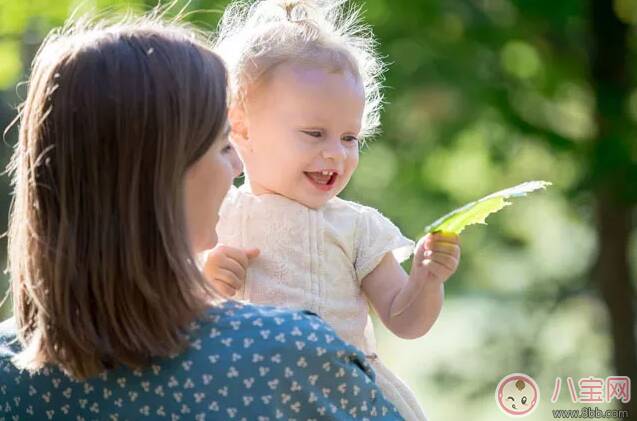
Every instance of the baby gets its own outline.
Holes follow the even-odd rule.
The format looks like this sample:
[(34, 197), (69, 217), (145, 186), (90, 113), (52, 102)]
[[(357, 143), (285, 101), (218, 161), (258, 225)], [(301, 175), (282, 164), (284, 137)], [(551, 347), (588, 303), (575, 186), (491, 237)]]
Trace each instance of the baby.
[[(231, 138), (245, 166), (245, 184), (230, 191), (221, 209), (217, 234), (221, 245), (209, 252), (203, 269), (221, 293), (255, 303), (309, 309), (326, 319), (341, 337), (364, 351), (375, 370), (378, 385), (407, 420), (425, 420), (425, 415), (411, 389), (378, 359), (369, 310), (370, 303), (386, 327), (403, 339), (423, 336), (437, 319), (442, 306), (445, 281), (457, 270), (460, 254), (458, 236), (439, 233), (423, 237), (416, 246), (395, 225), (375, 209), (338, 198), (358, 165), (360, 144), (378, 128), (381, 100), (379, 80), (383, 67), (374, 50), (374, 40), (369, 29), (359, 23), (358, 10), (347, 10), (338, 2), (264, 0), (251, 5), (232, 3), (223, 15), (216, 46), (228, 65), (233, 99), (230, 109)], [(409, 276), (399, 264), (414, 252), (414, 258)], [(313, 338), (298, 338), (294, 341), (300, 348)], [(327, 375), (339, 375), (337, 367), (325, 367)]]

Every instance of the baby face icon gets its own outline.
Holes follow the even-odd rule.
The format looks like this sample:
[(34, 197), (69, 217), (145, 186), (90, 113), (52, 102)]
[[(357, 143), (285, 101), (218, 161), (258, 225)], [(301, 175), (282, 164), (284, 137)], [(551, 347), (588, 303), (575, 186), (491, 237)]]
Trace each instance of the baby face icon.
[(504, 377), (499, 383), (496, 389), (496, 401), (501, 410), (507, 414), (514, 417), (521, 417), (530, 414), (536, 407), (540, 397), (539, 389), (536, 383), (530, 376), (520, 373), (514, 373)]

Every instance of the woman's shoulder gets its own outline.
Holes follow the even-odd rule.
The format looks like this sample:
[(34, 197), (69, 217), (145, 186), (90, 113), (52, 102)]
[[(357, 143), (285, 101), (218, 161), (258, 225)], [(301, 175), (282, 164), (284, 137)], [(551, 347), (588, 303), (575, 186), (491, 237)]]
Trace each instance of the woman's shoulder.
[(276, 363), (278, 359), (288, 360), (312, 354), (320, 356), (324, 353), (334, 351), (337, 359), (349, 359), (357, 356), (364, 360), (364, 355), (357, 348), (341, 339), (330, 325), (325, 322), (320, 316), (309, 310), (299, 310), (267, 305), (256, 305), (234, 300), (229, 300), (211, 309), (195, 331), (194, 339), (218, 356), (219, 360), (235, 363), (247, 356), (245, 363), (256, 363), (264, 355), (270, 355), (270, 362)]
[(274, 320), (275, 317), (283, 317), (287, 316), (297, 318), (301, 317), (300, 314), (313, 315), (317, 314), (310, 311), (300, 310), (292, 310), (288, 308), (271, 305), (258, 305), (245, 301), (232, 299), (228, 299), (218, 304), (210, 307), (201, 319), (202, 323), (227, 323), (237, 320), (249, 320), (257, 318), (268, 318)]
[(204, 335), (211, 330), (213, 335), (208, 333), (208, 337), (215, 337), (215, 332), (219, 332), (217, 336), (221, 336), (221, 331), (226, 336), (257, 336), (267, 339), (273, 334), (297, 331), (302, 329), (311, 330), (330, 331), (329, 326), (324, 323), (317, 314), (309, 310), (297, 310), (271, 305), (257, 305), (246, 302), (229, 299), (220, 304), (210, 308), (197, 324), (193, 326), (199, 335)]

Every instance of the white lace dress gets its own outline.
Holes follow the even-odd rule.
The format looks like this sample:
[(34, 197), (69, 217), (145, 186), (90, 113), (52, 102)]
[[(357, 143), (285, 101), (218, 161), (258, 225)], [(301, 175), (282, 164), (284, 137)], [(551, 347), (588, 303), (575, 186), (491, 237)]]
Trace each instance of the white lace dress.
[(414, 394), (406, 384), (386, 367), (376, 355), (376, 343), (367, 299), (360, 287), (361, 280), (376, 267), (387, 252), (393, 252), (399, 262), (409, 257), (414, 247), (414, 242), (404, 237), (395, 225), (375, 209), (338, 198), (332, 199), (319, 209), (312, 209), (283, 196), (273, 194), (255, 195), (246, 184), (238, 188), (232, 187), (222, 205), (217, 230), (219, 243), (242, 248), (258, 247), (262, 253), (250, 264), (244, 288), (233, 298), (254, 303), (310, 310), (318, 314), (329, 323), (342, 338), (365, 352), (376, 372), (377, 382), (385, 395), (397, 408), (406, 420), (427, 420)]

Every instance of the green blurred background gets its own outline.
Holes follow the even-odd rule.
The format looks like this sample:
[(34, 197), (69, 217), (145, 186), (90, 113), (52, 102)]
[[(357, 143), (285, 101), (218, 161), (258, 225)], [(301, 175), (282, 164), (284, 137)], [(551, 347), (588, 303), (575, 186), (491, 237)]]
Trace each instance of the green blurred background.
[[(415, 239), (422, 235), (423, 227), (444, 213), (482, 195), (530, 179), (553, 181), (551, 189), (524, 198), (489, 219), (488, 227), (471, 227), (462, 235), (463, 255), (460, 269), (446, 285), (446, 303), (437, 324), (425, 337), (411, 341), (395, 338), (376, 320), (381, 358), (412, 386), (432, 420), (506, 420), (495, 405), (494, 392), (498, 381), (507, 374), (520, 371), (534, 377), (541, 389), (541, 403), (528, 420), (552, 420), (551, 409), (590, 407), (570, 401), (565, 379), (631, 375), (635, 397), (637, 377), (635, 295), (637, 249), (636, 220), (637, 172), (637, 2), (633, 0), (370, 0), (363, 3), (366, 21), (372, 25), (389, 66), (385, 83), (386, 104), (383, 114), (383, 133), (364, 148), (359, 168), (343, 196), (378, 208)], [(0, 127), (4, 128), (17, 116), (17, 107), (25, 97), (29, 65), (42, 39), (51, 28), (61, 25), (75, 9), (148, 10), (156, 1), (86, 1), (0, 0)], [(191, 1), (185, 5), (190, 20), (205, 29), (213, 29), (227, 1)], [(0, 180), (0, 219), (4, 233), (10, 200), (10, 179), (5, 174)], [(18, 136), (16, 125), (5, 133), (0, 159), (5, 166)], [(558, 403), (549, 402), (556, 376), (564, 382)], [(0, 309), (0, 320), (12, 314), (9, 300)], [(637, 419), (636, 399), (623, 406)], [(0, 281), (0, 293), (8, 289), (7, 274)], [(7, 238), (3, 236), (0, 257), (5, 260)], [(617, 403), (592, 405), (602, 408), (621, 408)]]

